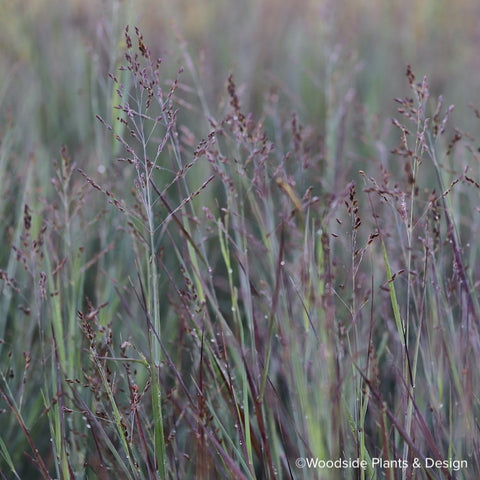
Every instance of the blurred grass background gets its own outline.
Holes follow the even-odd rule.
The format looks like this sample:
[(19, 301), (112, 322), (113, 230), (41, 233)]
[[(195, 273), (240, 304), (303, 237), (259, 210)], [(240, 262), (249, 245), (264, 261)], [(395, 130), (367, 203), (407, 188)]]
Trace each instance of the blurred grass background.
[[(390, 118), (396, 107), (393, 99), (408, 91), (404, 77), (406, 65), (410, 63), (418, 78), (428, 74), (431, 94), (444, 96), (447, 102), (455, 104), (454, 123), (468, 130), (463, 113), (480, 85), (480, 4), (471, 0), (460, 0), (454, 4), (446, 0), (394, 0), (390, 1), (304, 0), (294, 2), (279, 0), (242, 0), (238, 1), (202, 0), (141, 0), (133, 2), (115, 0), (59, 1), (27, 0), (21, 3), (2, 0), (0, 4), (0, 99), (2, 123), (8, 118), (14, 123), (17, 137), (15, 150), (21, 153), (18, 163), (23, 167), (29, 154), (35, 149), (37, 161), (46, 166), (62, 144), (79, 153), (83, 163), (93, 162), (96, 168), (109, 162), (104, 156), (103, 131), (94, 118), (96, 113), (110, 121), (112, 104), (115, 100), (108, 74), (115, 72), (124, 47), (123, 28), (127, 23), (140, 27), (155, 54), (165, 59), (164, 75), (170, 70), (172, 79), (180, 66), (186, 67), (179, 34), (196, 67), (205, 97), (203, 105), (214, 117), (226, 96), (226, 80), (230, 72), (234, 74), (244, 110), (259, 113), (267, 96), (275, 91), (288, 108), (299, 112), (302, 121), (317, 125), (328, 143), (329, 131), (323, 132), (326, 117), (353, 108), (346, 99), (347, 92), (353, 88), (356, 104), (365, 107), (360, 114), (383, 119), (376, 135), (388, 135)], [(181, 122), (190, 123), (193, 133), (205, 134), (194, 120), (189, 122), (188, 115)], [(195, 93), (190, 92), (192, 104), (200, 105)]]
[[(225, 79), (231, 70), (245, 90), (245, 109), (255, 108), (266, 89), (273, 84), (292, 94), (299, 92), (308, 115), (314, 118), (325, 105), (323, 94), (334, 94), (331, 83), (339, 87), (341, 78), (350, 73), (349, 83), (372, 112), (382, 114), (392, 111), (392, 99), (405, 89), (403, 78), (406, 64), (411, 64), (417, 75), (427, 74), (433, 95), (442, 94), (459, 108), (464, 108), (480, 85), (480, 59), (477, 52), (480, 41), (480, 4), (471, 0), (460, 0), (454, 3), (443, 0), (393, 0), (387, 3), (375, 0), (350, 1), (346, 0), (302, 0), (294, 2), (275, 0), (208, 1), (204, 0), (141, 0), (134, 2), (108, 0), (66, 1), (27, 0), (21, 3), (1, 0), (0, 63), (1, 89), (4, 105), (3, 112), (15, 109), (17, 119), (22, 112), (38, 127), (30, 130), (31, 142), (37, 134), (43, 142), (84, 141), (92, 127), (92, 90), (106, 81), (105, 75), (115, 67), (115, 54), (119, 55), (123, 43), (122, 30), (125, 23), (139, 26), (157, 54), (182, 64), (177, 37), (172, 31), (172, 23), (176, 24), (192, 56), (199, 65), (209, 103), (216, 106), (219, 95), (224, 95)], [(341, 71), (350, 67), (352, 72)]]

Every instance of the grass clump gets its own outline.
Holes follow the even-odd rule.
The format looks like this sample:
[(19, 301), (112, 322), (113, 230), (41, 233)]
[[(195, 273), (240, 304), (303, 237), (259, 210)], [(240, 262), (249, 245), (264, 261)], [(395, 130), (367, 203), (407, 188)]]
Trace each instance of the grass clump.
[(99, 91), (95, 147), (85, 163), (79, 153), (62, 146), (53, 164), (43, 168), (33, 153), (24, 169), (15, 168), (16, 127), (5, 119), (1, 136), (0, 165), (11, 181), (0, 184), (2, 198), (11, 201), (9, 210), (2, 203), (0, 217), (9, 248), (1, 248), (1, 423), (0, 465), (3, 478), (238, 478), (477, 478), (479, 469), (477, 369), (479, 331), (477, 232), (478, 155), (475, 137), (450, 126), (453, 107), (444, 108), (442, 97), (432, 99), (426, 78), (419, 82), (409, 66), (406, 73), (409, 95), (398, 99), (392, 133), (382, 138), (353, 89), (348, 88), (350, 70), (344, 75), (341, 99), (322, 110), (322, 129), (307, 124), (301, 112), (291, 111), (280, 90), (269, 89), (254, 114), (245, 109), (241, 89), (234, 74), (226, 75), (218, 105), (211, 106), (186, 44), (182, 49), (185, 71), (155, 57), (139, 28), (124, 31), (124, 56), (103, 85), (103, 101)]

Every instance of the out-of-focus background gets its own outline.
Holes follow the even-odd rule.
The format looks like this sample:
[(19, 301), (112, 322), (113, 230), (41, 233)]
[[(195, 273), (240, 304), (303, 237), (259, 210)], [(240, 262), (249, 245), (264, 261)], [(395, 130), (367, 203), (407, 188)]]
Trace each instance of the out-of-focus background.
[(471, 0), (394, 0), (387, 2), (376, 0), (351, 1), (347, 0), (245, 0), (231, 1), (207, 0), (149, 1), (84, 0), (80, 1), (28, 0), (17, 2), (1, 1), (0, 57), (0, 97), (3, 117), (10, 109), (17, 121), (25, 122), (25, 143), (86, 142), (94, 113), (103, 106), (94, 103), (92, 94), (107, 84), (107, 73), (114, 70), (123, 45), (123, 28), (127, 23), (140, 28), (155, 54), (167, 58), (171, 65), (184, 65), (178, 35), (186, 41), (186, 47), (198, 68), (208, 104), (213, 108), (225, 93), (226, 78), (231, 71), (241, 87), (246, 110), (255, 110), (269, 88), (274, 87), (291, 97), (292, 103), (313, 121), (316, 115), (352, 87), (361, 102), (373, 113), (390, 113), (394, 107), (393, 98), (407, 90), (404, 75), (406, 65), (411, 64), (418, 77), (428, 76), (432, 94), (441, 94), (461, 111), (474, 97), (480, 85), (480, 4)]

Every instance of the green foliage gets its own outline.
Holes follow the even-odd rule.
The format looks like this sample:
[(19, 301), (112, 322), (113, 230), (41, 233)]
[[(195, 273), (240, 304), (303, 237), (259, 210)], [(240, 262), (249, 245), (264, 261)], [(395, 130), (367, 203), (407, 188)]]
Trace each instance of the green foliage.
[[(449, 78), (462, 62), (460, 56), (434, 73), (432, 85), (412, 72), (434, 70), (427, 48), (413, 49), (422, 34), (421, 23), (435, 13), (440, 25), (458, 26), (458, 17), (449, 18), (447, 2), (419, 1), (415, 13), (402, 11), (400, 3), (364, 2), (365, 11), (344, 2), (298, 2), (296, 9), (279, 0), (234, 3), (160, 2), (161, 20), (150, 1), (139, 2), (138, 27), (128, 26), (133, 16), (127, 1), (60, 2), (58, 10), (45, 10), (42, 0), (29, 0), (23, 12), (14, 4), (3, 5), (0, 66), (0, 226), (4, 239), (0, 251), (0, 471), (2, 478), (255, 479), (272, 478), (457, 478), (476, 479), (480, 473), (478, 415), (480, 313), (478, 302), (478, 142), (473, 134), (456, 127), (438, 89), (444, 86), (445, 96), (462, 100), (467, 86)], [(302, 459), (324, 461), (359, 459), (365, 468), (300, 468)], [(373, 46), (378, 39), (400, 42), (398, 58), (389, 58)], [(480, 112), (461, 107), (460, 126), (477, 124)], [(469, 56), (469, 49), (452, 38), (448, 50)], [(465, 0), (458, 7), (466, 19), (473, 6)], [(461, 35), (470, 39), (470, 21)], [(167, 26), (169, 15), (178, 26)]]

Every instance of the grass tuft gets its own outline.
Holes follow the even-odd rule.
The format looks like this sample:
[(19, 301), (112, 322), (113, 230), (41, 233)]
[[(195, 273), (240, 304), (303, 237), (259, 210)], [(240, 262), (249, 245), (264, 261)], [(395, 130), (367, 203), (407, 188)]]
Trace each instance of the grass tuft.
[[(221, 65), (215, 78), (208, 62), (224, 57), (229, 46), (203, 39), (216, 52), (197, 52), (183, 35), (204, 39), (200, 24), (216, 30), (208, 15), (185, 5), (185, 23), (174, 27), (176, 46), (161, 51), (152, 30), (118, 26), (131, 13), (118, 2), (107, 2), (115, 16), (99, 16), (97, 32), (80, 48), (75, 25), (91, 29), (96, 5), (61, 9), (66, 48), (81, 67), (57, 93), (50, 86), (69, 74), (46, 60), (31, 59), (34, 42), (55, 57), (41, 24), (17, 47), (21, 72), (36, 72), (34, 121), (10, 106), (11, 81), (0, 92), (2, 111), (0, 122), (0, 223), (5, 241), (0, 250), (0, 466), (1, 478), (241, 479), (308, 478), (406, 479), (477, 478), (480, 471), (478, 417), (480, 342), (478, 212), (478, 141), (474, 134), (454, 125), (454, 111), (424, 77), (419, 81), (410, 65), (396, 81), (402, 93), (378, 117), (360, 64), (327, 27), (316, 33), (328, 44), (316, 64), (310, 49), (301, 50), (302, 39), (282, 15), (295, 13), (273, 2), (289, 43), (303, 53), (283, 76), (273, 73), (281, 59), (262, 44), (249, 68)], [(348, 12), (325, 4), (321, 14), (340, 25), (351, 25)], [(273, 22), (251, 30), (251, 37), (282, 41)], [(267, 59), (272, 71), (263, 84), (251, 72)], [(309, 2), (303, 2), (298, 15), (315, 10)], [(472, 104), (469, 113), (477, 123), (479, 110)], [(261, 2), (261, 11), (268, 11), (269, 2)], [(220, 6), (211, 16), (226, 14)], [(396, 107), (392, 120), (385, 113)]]

